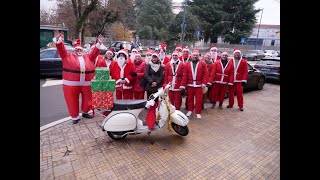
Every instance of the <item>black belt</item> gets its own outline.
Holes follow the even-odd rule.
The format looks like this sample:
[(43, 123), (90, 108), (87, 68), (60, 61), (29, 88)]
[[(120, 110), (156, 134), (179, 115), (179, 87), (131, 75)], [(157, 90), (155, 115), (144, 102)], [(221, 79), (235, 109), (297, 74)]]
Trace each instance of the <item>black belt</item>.
[(63, 71), (68, 72), (82, 74), (88, 74), (96, 72), (94, 71), (96, 70), (88, 71), (82, 71), (74, 70), (63, 68), (62, 69)]

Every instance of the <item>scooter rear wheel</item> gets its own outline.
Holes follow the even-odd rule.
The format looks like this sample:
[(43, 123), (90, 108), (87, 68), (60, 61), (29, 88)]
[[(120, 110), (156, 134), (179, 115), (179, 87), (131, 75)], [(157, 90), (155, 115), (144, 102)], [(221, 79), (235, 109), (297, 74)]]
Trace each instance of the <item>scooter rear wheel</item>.
[(172, 128), (173, 128), (176, 133), (182, 136), (184, 136), (188, 135), (189, 131), (188, 126), (181, 126), (174, 123), (171, 123)]
[(123, 137), (121, 136), (127, 132), (113, 132), (107, 131), (108, 136), (114, 140), (119, 140), (123, 139), (128, 135), (124, 135)]

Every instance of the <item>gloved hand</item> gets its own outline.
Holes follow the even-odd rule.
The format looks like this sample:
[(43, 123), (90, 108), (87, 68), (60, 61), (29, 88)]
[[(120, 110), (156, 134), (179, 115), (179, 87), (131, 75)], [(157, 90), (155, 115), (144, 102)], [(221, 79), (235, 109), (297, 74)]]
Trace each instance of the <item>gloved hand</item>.
[(132, 71), (131, 70), (130, 74), (132, 77), (136, 77), (137, 75), (137, 73)]
[(181, 91), (181, 97), (187, 96), (187, 90), (185, 89), (181, 89), (180, 93)]
[(242, 84), (243, 87), (245, 84), (245, 82), (240, 83)]

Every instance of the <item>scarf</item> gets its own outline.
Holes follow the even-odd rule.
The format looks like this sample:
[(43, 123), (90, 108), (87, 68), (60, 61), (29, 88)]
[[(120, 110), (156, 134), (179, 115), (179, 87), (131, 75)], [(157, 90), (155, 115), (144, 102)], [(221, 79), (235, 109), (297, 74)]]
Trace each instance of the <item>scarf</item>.
[(160, 66), (159, 60), (158, 59), (157, 63), (153, 63), (151, 60), (149, 63), (152, 69), (156, 72), (159, 70)]

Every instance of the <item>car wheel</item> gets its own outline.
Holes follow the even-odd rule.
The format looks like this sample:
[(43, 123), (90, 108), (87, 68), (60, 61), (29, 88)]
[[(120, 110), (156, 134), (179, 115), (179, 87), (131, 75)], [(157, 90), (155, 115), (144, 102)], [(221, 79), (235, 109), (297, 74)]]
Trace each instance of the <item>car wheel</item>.
[(253, 59), (255, 62), (257, 59), (256, 55)]
[(260, 77), (258, 81), (257, 87), (256, 87), (258, 90), (262, 90), (265, 83), (265, 79), (266, 78)]

